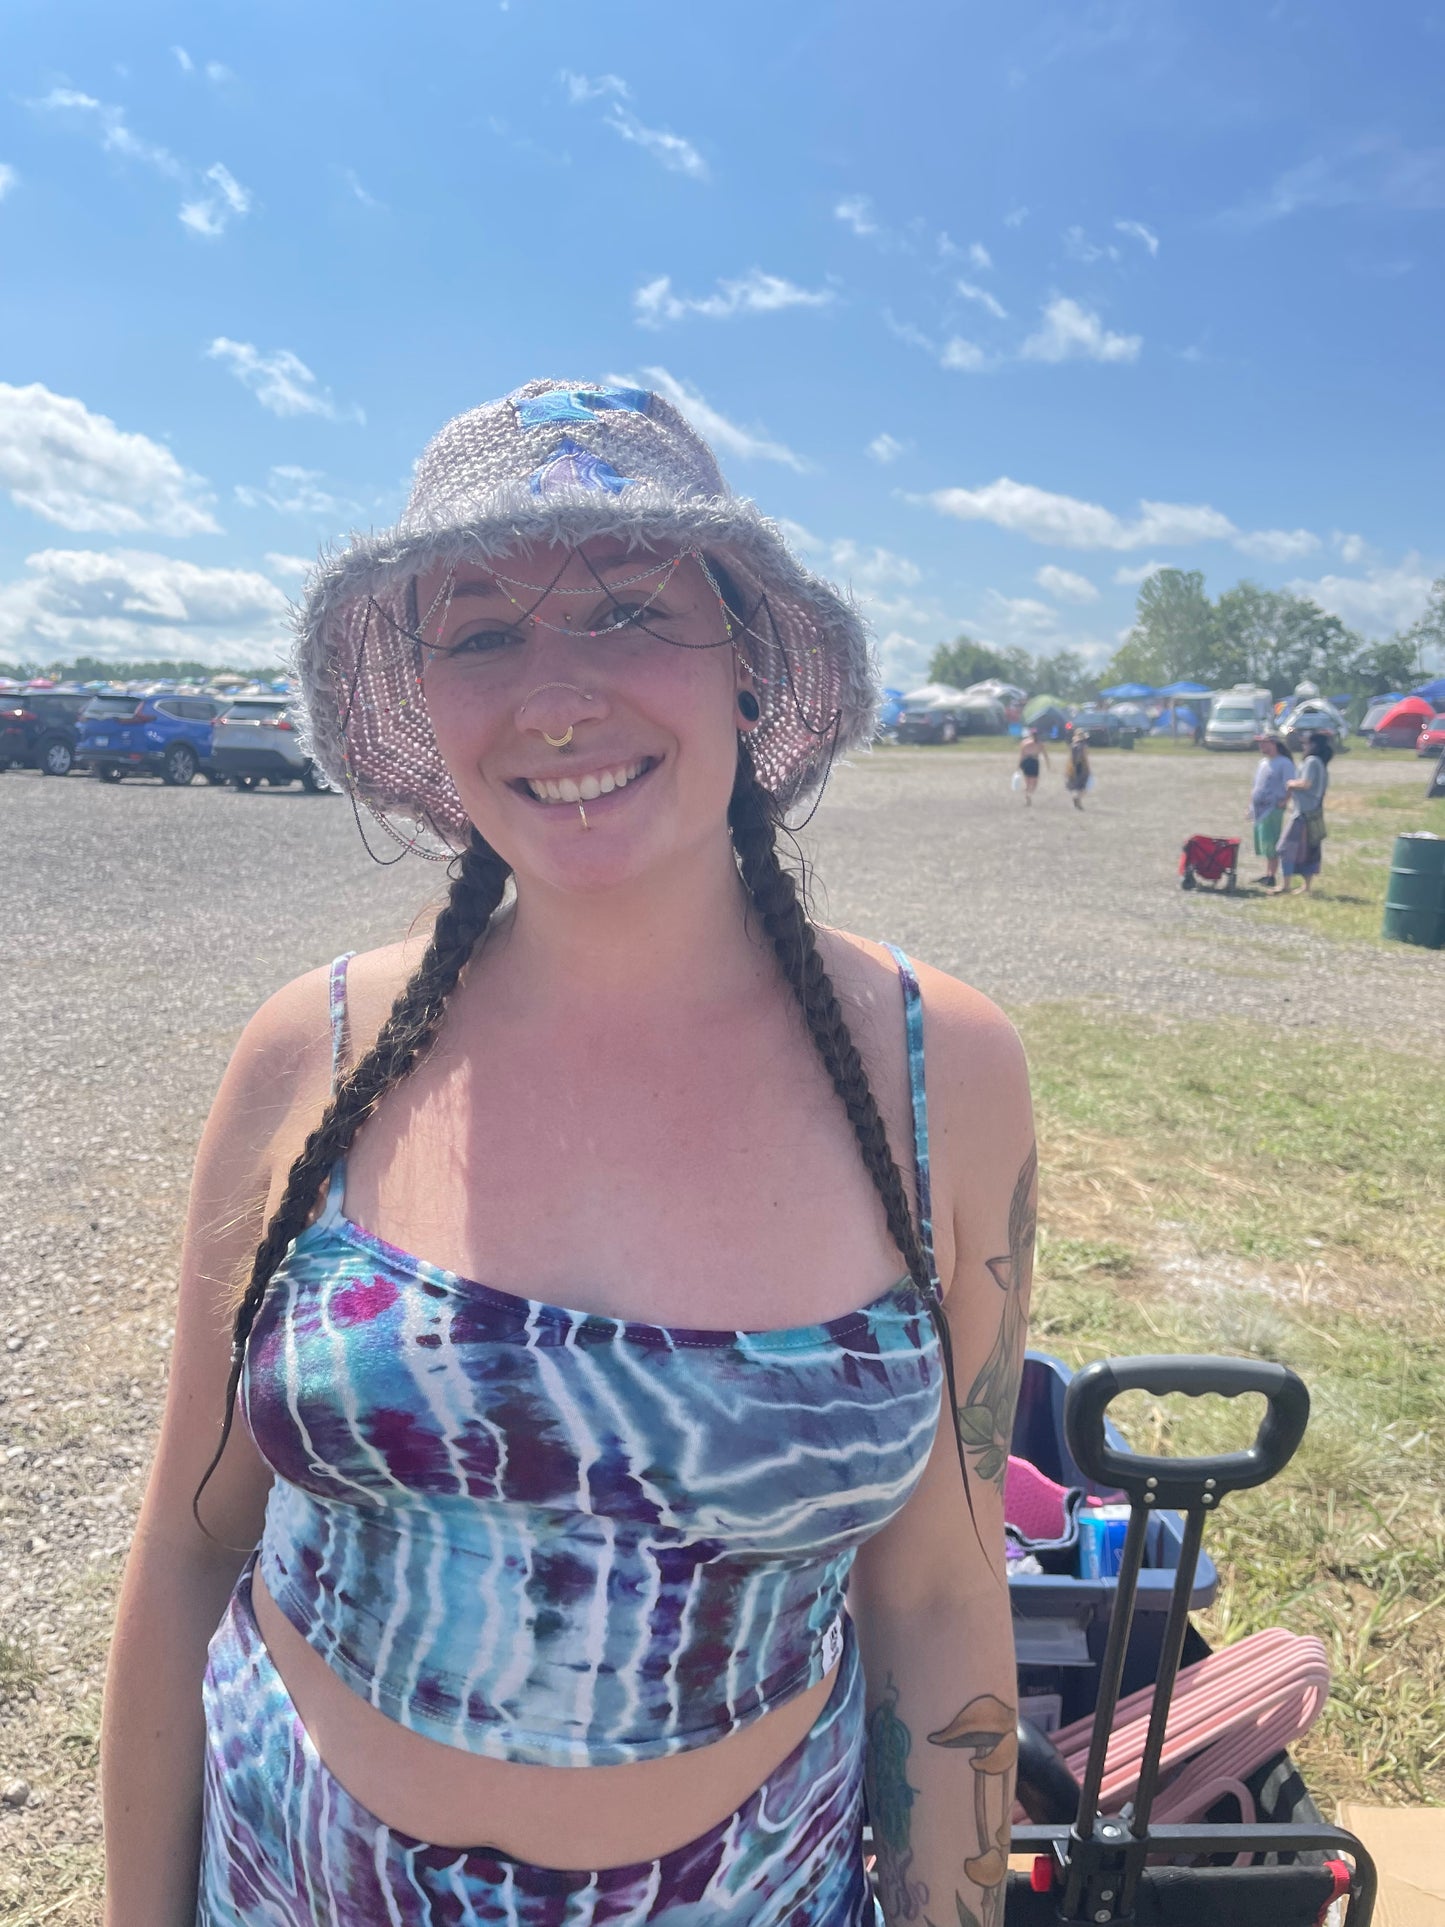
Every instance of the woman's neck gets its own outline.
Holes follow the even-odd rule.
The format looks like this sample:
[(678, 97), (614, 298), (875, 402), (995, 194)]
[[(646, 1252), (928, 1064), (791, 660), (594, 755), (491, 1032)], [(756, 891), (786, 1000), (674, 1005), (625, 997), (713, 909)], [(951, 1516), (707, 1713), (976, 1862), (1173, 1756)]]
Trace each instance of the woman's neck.
[(747, 928), (748, 899), (726, 833), (705, 854), (688, 853), (665, 873), (653, 872), (619, 888), (593, 894), (554, 891), (521, 879), (514, 909), (489, 946), (498, 980), (505, 976), (507, 1001), (542, 1016), (551, 1008), (576, 1017), (580, 992), (592, 1008), (645, 1011), (662, 1000), (704, 1007), (751, 992), (774, 971), (770, 947)]

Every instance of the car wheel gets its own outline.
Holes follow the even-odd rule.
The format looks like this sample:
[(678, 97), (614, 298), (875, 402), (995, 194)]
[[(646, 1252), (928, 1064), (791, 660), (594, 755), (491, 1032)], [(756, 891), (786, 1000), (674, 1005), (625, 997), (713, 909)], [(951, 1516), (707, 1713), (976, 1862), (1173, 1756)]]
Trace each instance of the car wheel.
[(313, 762), (308, 761), (301, 775), (301, 782), (304, 790), (311, 794), (322, 794), (331, 793), (334, 787), (323, 770)]
[(174, 743), (165, 751), (162, 762), (162, 779), (165, 784), (171, 786), (187, 786), (192, 783), (199, 767), (199, 760), (194, 750), (186, 743)]
[(239, 791), (246, 792), (253, 791), (258, 788), (260, 779), (254, 774), (238, 773), (229, 778), (232, 785)]
[(73, 753), (69, 744), (64, 738), (57, 737), (42, 741), (37, 753), (37, 765), (44, 775), (62, 777), (69, 774), (73, 766)]
[(956, 723), (951, 719), (942, 722), (940, 733), (940, 740), (946, 744), (950, 744), (956, 740), (958, 732)]
[(96, 774), (100, 781), (107, 783), (118, 783), (122, 777), (122, 772), (118, 766), (110, 763), (100, 763), (95, 766)]

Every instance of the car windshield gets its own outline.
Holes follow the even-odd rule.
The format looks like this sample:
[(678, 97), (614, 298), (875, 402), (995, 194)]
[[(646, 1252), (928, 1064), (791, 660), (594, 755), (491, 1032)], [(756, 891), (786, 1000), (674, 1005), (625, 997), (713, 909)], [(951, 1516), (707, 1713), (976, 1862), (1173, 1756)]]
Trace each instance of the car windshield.
[(1222, 704), (1215, 709), (1214, 720), (1222, 722), (1245, 722), (1254, 720), (1254, 711), (1251, 706), (1242, 704)]
[(132, 717), (139, 706), (141, 698), (123, 696), (98, 696), (92, 699), (85, 712), (88, 719), (115, 719)]
[(218, 719), (227, 722), (242, 722), (275, 721), (286, 712), (287, 705), (283, 699), (274, 702), (252, 701), (239, 701), (231, 704)]

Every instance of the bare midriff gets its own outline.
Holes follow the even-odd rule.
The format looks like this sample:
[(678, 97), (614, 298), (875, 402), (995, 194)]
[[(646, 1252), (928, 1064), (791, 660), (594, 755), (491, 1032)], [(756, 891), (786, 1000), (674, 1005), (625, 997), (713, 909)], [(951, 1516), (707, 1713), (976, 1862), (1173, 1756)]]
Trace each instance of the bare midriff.
[(549, 1767), (483, 1758), (412, 1732), (364, 1701), (336, 1674), (276, 1606), (255, 1569), (250, 1580), (256, 1620), (270, 1655), (320, 1759), (340, 1786), (386, 1825), (444, 1848), (490, 1846), (537, 1866), (591, 1870), (649, 1860), (688, 1843), (734, 1812), (792, 1752), (819, 1718), (829, 1698), (837, 1667), (800, 1695), (714, 1743), (665, 1758), (601, 1767)]

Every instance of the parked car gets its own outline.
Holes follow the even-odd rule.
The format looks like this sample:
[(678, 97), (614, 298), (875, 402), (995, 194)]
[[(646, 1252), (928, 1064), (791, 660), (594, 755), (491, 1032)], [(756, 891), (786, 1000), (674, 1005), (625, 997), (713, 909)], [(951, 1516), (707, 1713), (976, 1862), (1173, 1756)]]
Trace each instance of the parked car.
[(1080, 710), (1073, 719), (1072, 735), (1076, 739), (1082, 736), (1089, 747), (1114, 747), (1133, 749), (1139, 732), (1131, 720), (1108, 710), (1088, 706)]
[(188, 786), (201, 770), (217, 781), (211, 766), (213, 720), (229, 706), (225, 699), (199, 695), (159, 695), (101, 694), (92, 698), (81, 717), (75, 762), (94, 771), (102, 781), (114, 782), (129, 774), (159, 774), (166, 785)]
[(942, 684), (932, 684), (910, 693), (905, 699), (896, 727), (896, 740), (901, 743), (950, 743), (965, 734), (1001, 734), (1007, 727), (1005, 707), (997, 701), (963, 692)]
[(1307, 734), (1316, 733), (1327, 735), (1336, 753), (1348, 749), (1348, 728), (1345, 718), (1325, 699), (1311, 698), (1300, 702), (1285, 711), (1278, 724), (1278, 731), (1292, 751), (1297, 752), (1304, 748)]
[(14, 764), (39, 769), (43, 774), (61, 777), (70, 773), (75, 760), (79, 720), (91, 698), (84, 690), (44, 689), (23, 689), (0, 695), (0, 771)]
[(1417, 755), (1436, 758), (1445, 753), (1445, 712), (1441, 712), (1426, 721), (1420, 731), (1416, 747)]
[(1369, 738), (1372, 747), (1413, 749), (1417, 745), (1420, 729), (1433, 719), (1433, 705), (1423, 697), (1409, 696), (1397, 701), (1375, 724)]
[(1204, 732), (1204, 746), (1209, 749), (1252, 749), (1258, 736), (1270, 728), (1273, 714), (1273, 700), (1269, 690), (1246, 684), (1241, 684), (1216, 696)]
[(216, 774), (244, 790), (256, 788), (262, 781), (282, 787), (297, 781), (311, 794), (330, 792), (333, 787), (321, 769), (304, 752), (289, 713), (289, 699), (284, 696), (243, 696), (231, 702), (212, 732), (211, 766)]

